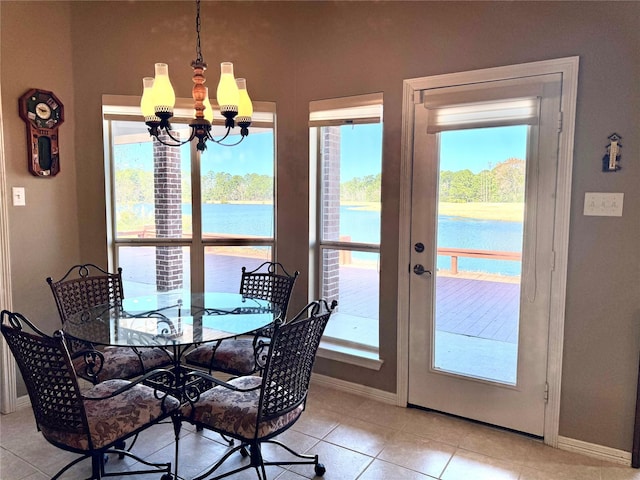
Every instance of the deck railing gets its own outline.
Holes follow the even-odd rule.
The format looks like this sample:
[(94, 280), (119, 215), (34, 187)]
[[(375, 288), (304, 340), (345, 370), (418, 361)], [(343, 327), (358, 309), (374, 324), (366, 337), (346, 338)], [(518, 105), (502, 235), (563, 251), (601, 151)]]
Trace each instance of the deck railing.
[[(437, 248), (437, 256), (447, 256), (451, 257), (451, 274), (458, 274), (458, 257), (479, 258), (494, 260), (521, 261), (522, 256), (520, 252), (471, 249), (455, 248)], [(119, 232), (120, 238), (155, 238), (155, 230), (154, 226), (145, 226), (142, 230), (138, 230), (126, 232)], [(347, 250), (340, 250), (340, 265), (346, 265), (351, 264), (351, 251)], [(221, 235), (209, 233), (210, 234), (203, 234), (203, 238), (216, 238)], [(340, 237), (340, 241), (349, 241), (350, 237)], [(191, 238), (191, 234), (185, 234), (184, 237)], [(234, 236), (225, 234), (225, 237)]]
[(451, 256), (451, 274), (458, 274), (458, 257), (482, 258), (492, 260), (501, 260), (520, 261), (522, 256), (520, 252), (499, 251), (470, 249), (454, 248), (438, 248), (436, 253), (440, 256)]

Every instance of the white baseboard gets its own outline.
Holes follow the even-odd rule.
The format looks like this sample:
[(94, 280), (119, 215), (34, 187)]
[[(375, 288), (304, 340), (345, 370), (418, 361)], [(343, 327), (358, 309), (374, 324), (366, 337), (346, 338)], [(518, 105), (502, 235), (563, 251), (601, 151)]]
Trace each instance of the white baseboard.
[(314, 373), (312, 376), (312, 383), (315, 385), (321, 385), (325, 386), (349, 393), (351, 393), (388, 404), (397, 405), (397, 395), (394, 393), (384, 391), (373, 388), (350, 382)]
[(631, 452), (616, 449), (565, 437), (559, 436), (558, 439), (558, 448), (564, 450), (582, 454), (591, 457), (597, 458), (606, 461), (627, 466), (631, 466)]
[(30, 407), (31, 405), (30, 399), (28, 395), (24, 395), (17, 398), (15, 405), (16, 409), (22, 409), (20, 408)]

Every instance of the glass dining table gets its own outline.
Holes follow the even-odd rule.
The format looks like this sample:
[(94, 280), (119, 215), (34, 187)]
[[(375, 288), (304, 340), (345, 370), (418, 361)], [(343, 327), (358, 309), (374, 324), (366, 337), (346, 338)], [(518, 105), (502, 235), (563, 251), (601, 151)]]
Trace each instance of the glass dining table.
[(279, 307), (270, 301), (248, 297), (239, 294), (210, 292), (199, 294), (166, 293), (128, 298), (116, 303), (100, 305), (79, 312), (69, 317), (62, 327), (65, 336), (97, 346), (126, 346), (138, 349), (159, 347), (167, 351), (173, 359), (175, 386), (180, 386), (184, 380), (180, 378), (182, 369), (181, 361), (184, 353), (194, 346), (219, 341), (259, 330), (272, 324), (280, 318)]
[(269, 301), (231, 293), (209, 293), (190, 295), (171, 293), (160, 293), (155, 295), (127, 298), (118, 303), (99, 305), (72, 315), (65, 323), (63, 329), (66, 335), (98, 345), (108, 346), (155, 347), (187, 347), (197, 344), (221, 340), (254, 331), (267, 326), (279, 318), (280, 313), (277, 305)]

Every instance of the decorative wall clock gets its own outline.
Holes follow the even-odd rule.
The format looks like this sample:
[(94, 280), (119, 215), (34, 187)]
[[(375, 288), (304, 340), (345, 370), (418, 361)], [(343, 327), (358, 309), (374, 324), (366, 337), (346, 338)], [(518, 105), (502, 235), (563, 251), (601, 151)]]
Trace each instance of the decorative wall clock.
[(58, 127), (64, 122), (64, 106), (52, 92), (38, 89), (31, 89), (19, 98), (19, 110), (20, 116), (27, 124), (28, 162), (29, 171), (34, 175), (40, 177), (53, 177), (60, 171), (59, 156)]

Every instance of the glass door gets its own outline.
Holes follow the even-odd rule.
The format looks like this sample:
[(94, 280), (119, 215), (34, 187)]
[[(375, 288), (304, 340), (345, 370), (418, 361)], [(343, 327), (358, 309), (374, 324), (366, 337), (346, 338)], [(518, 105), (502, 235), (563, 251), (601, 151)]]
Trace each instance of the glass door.
[(546, 375), (553, 253), (554, 221), (560, 102), (560, 74), (550, 74), (421, 91), (414, 108), (409, 331), (409, 403), (540, 436), (544, 433)]

